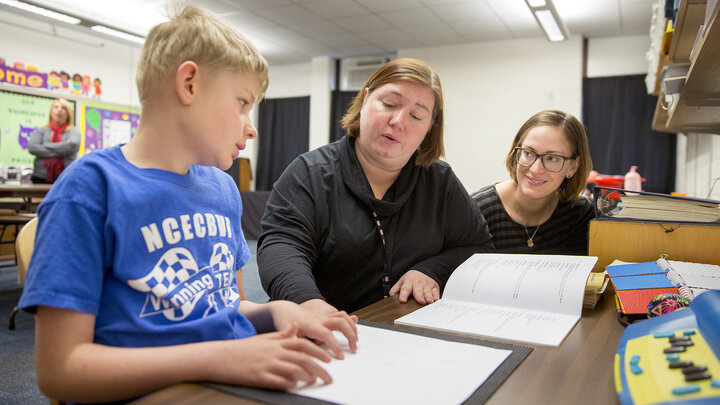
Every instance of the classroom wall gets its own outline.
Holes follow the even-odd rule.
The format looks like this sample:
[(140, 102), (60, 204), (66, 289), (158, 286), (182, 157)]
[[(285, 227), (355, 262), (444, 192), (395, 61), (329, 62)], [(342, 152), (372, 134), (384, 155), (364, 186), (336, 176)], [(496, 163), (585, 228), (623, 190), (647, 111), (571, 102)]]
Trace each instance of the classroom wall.
[(650, 46), (650, 39), (649, 35), (636, 35), (632, 36), (597, 38), (588, 40), (587, 51), (587, 67), (586, 78), (618, 76), (637, 74), (646, 74), (648, 69), (648, 63), (646, 59), (646, 54)]

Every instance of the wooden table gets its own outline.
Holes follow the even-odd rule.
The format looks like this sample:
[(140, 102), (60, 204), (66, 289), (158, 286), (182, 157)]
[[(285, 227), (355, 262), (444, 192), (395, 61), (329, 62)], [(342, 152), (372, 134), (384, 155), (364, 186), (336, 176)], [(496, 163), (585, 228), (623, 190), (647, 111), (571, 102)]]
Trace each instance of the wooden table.
[(6, 197), (23, 198), (27, 212), (32, 212), (32, 198), (44, 198), (47, 193), (50, 189), (52, 185), (50, 184), (22, 184), (16, 185), (0, 184), (0, 197), (4, 198)]
[[(613, 293), (607, 291), (594, 310), (583, 310), (581, 319), (562, 344), (558, 347), (552, 347), (531, 345), (534, 350), (494, 394), (487, 403), (492, 405), (503, 404), (619, 404), (614, 385), (613, 363), (617, 346), (624, 329), (617, 321)], [(197, 384), (186, 383), (171, 386), (132, 403), (139, 405), (172, 404), (176, 405), (205, 403), (212, 404), (258, 404), (254, 401), (237, 397)], [(355, 312), (362, 319), (391, 325), (395, 319), (421, 307), (413, 301), (401, 305), (394, 296)]]

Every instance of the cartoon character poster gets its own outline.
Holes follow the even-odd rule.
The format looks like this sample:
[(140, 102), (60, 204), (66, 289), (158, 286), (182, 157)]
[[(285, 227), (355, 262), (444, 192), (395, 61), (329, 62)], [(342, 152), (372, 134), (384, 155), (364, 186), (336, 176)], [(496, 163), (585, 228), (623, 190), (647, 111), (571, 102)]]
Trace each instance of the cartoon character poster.
[(80, 128), (82, 139), (80, 149), (80, 155), (94, 151), (106, 147), (128, 142), (137, 131), (140, 115), (140, 110), (136, 109), (103, 104), (83, 103), (80, 108), (80, 118), (81, 116)]
[[(50, 107), (54, 98), (24, 94), (0, 90), (0, 163), (6, 166), (12, 166), (33, 165), (34, 157), (27, 150), (29, 137), (36, 127), (48, 124)], [(71, 100), (71, 105), (75, 104)]]

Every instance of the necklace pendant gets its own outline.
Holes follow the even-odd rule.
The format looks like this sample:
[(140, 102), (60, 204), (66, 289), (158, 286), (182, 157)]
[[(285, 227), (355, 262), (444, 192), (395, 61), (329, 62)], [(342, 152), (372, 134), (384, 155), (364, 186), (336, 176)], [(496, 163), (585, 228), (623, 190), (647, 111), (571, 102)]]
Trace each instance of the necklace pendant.
[(529, 247), (533, 247), (534, 245), (533, 241), (532, 239), (528, 239), (527, 242), (527, 246)]

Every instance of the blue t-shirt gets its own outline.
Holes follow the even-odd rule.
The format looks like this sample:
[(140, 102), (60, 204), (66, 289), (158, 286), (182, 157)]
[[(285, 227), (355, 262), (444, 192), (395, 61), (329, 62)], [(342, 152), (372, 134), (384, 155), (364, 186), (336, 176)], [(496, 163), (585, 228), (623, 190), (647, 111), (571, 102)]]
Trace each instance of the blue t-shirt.
[(90, 153), (67, 167), (38, 208), (39, 219), (35, 246), (19, 307), (33, 313), (38, 306), (64, 308), (95, 315), (95, 343), (122, 347), (148, 347), (248, 337), (257, 333), (251, 323), (237, 311), (240, 300), (237, 289), (235, 272), (247, 262), (250, 254), (240, 226), (241, 200), (237, 187), (230, 176), (213, 167), (192, 166), (186, 176), (157, 169), (140, 169), (129, 163), (118, 146)]

